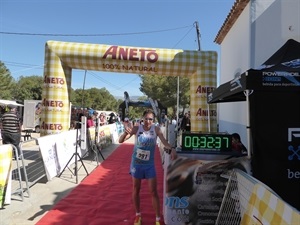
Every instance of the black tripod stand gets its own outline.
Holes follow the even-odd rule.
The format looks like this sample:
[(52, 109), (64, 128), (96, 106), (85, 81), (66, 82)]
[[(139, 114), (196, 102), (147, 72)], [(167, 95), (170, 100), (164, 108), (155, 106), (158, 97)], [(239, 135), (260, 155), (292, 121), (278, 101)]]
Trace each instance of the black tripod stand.
[(76, 128), (76, 141), (75, 146), (76, 144), (75, 152), (70, 159), (62, 171), (59, 175), (58, 177), (60, 177), (74, 157), (75, 157), (74, 172), (74, 173), (68, 168), (73, 175), (76, 176), (76, 185), (78, 182), (78, 167), (77, 165), (78, 161), (78, 157), (88, 176), (89, 174), (78, 152), (78, 145), (80, 145), (82, 140), (81, 141), (81, 136), (79, 140), (78, 139), (78, 129), (79, 129), (77, 125)]
[(94, 139), (91, 138), (91, 133), (89, 129), (87, 129), (87, 135), (88, 151), (81, 157), (83, 158), (88, 155), (88, 153), (92, 151), (94, 155), (94, 160), (96, 160), (98, 166), (99, 164), (99, 159), (98, 154), (101, 155), (102, 159), (105, 160), (105, 159), (101, 151), (101, 147), (100, 147), (96, 144), (98, 143), (98, 139), (99, 131), (98, 133), (99, 127), (99, 120), (98, 117), (96, 121), (95, 132)]

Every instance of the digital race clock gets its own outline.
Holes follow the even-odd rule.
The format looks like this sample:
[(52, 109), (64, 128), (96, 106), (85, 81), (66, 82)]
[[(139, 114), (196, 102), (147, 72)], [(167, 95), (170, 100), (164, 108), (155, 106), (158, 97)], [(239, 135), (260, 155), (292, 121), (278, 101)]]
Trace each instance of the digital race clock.
[(182, 136), (182, 151), (203, 151), (216, 152), (214, 153), (221, 152), (231, 152), (232, 150), (232, 136), (228, 134), (222, 134), (214, 133), (210, 134), (206, 133), (183, 133)]

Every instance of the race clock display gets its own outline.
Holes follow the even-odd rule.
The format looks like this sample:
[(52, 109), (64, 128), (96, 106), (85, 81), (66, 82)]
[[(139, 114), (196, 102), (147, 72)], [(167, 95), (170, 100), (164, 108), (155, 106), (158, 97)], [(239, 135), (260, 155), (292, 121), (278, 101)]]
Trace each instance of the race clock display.
[(214, 133), (210, 134), (206, 133), (183, 133), (182, 136), (182, 151), (197, 151), (216, 152), (214, 153), (221, 152), (231, 152), (232, 150), (232, 139), (231, 135), (227, 134), (222, 134)]

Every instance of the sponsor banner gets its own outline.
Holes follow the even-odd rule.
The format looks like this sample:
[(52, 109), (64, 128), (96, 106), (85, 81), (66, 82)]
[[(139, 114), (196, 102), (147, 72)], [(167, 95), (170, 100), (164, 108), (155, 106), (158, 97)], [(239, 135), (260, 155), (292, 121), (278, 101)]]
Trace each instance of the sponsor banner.
[(118, 134), (116, 128), (116, 124), (108, 124), (110, 125), (100, 126), (99, 127), (97, 131), (98, 133), (96, 137), (96, 129), (94, 128), (89, 128), (90, 137), (92, 142), (95, 143), (95, 137), (97, 138), (96, 142), (99, 147), (100, 145), (100, 148), (103, 148), (113, 143), (115, 143), (115, 139), (116, 135), (118, 138)]
[(233, 168), (241, 167), (246, 170), (247, 160), (245, 157), (235, 158), (228, 160), (219, 160), (213, 161), (199, 160), (181, 156), (171, 162), (167, 168), (166, 176), (164, 207), (164, 213), (165, 223), (169, 225), (202, 224), (215, 225), (221, 206), (226, 187), (228, 183), (228, 179)]
[[(299, 182), (300, 166), (300, 103), (299, 98), (300, 94), (300, 90), (297, 92), (272, 92), (256, 91), (249, 96), (250, 104), (250, 114), (251, 134), (253, 146), (252, 164), (253, 166), (253, 176), (268, 186), (273, 190), (285, 201), (300, 211), (300, 194), (299, 190), (300, 186)], [(255, 107), (262, 104), (265, 107)], [(274, 121), (283, 121), (281, 124)]]
[(109, 125), (106, 126), (102, 126), (100, 129), (99, 134), (99, 146), (100, 144), (101, 148), (103, 148), (111, 144), (112, 143), (112, 139), (111, 135), (112, 137), (111, 129)]
[(125, 129), (123, 123), (119, 122), (116, 123), (117, 135), (119, 136), (123, 133)]
[[(39, 145), (47, 176), (48, 180), (50, 180), (61, 173), (71, 158), (76, 149), (76, 140), (77, 142), (76, 134), (76, 130), (72, 130), (64, 132), (59, 134), (49, 135), (38, 138)], [(75, 162), (75, 157), (74, 156), (69, 165)], [(78, 152), (80, 156), (81, 154), (80, 148), (78, 146)]]
[(119, 128), (117, 128), (117, 124), (121, 124), (118, 122), (115, 123), (110, 125), (109, 125), (111, 129), (111, 140), (113, 144), (118, 144), (119, 142), (118, 143), (119, 136), (118, 131), (119, 133)]
[[(78, 133), (78, 137), (76, 137), (77, 133), (77, 130), (70, 130), (58, 134), (54, 134), (45, 136), (38, 138), (38, 141), (48, 180), (50, 180), (54, 177), (60, 174), (67, 165), (68, 161), (69, 162), (68, 166), (72, 165), (75, 161), (75, 157), (71, 158), (76, 151), (76, 143), (84, 141), (79, 131)], [(119, 133), (119, 127), (118, 130), (116, 124), (112, 124), (108, 125), (102, 126), (99, 129), (97, 144), (102, 148), (106, 147), (113, 143), (118, 143)], [(85, 139), (88, 141), (95, 142), (96, 133), (96, 128), (89, 128), (88, 131), (90, 138)], [(81, 149), (78, 143), (77, 150), (80, 157), (84, 157), (89, 149), (90, 148)]]

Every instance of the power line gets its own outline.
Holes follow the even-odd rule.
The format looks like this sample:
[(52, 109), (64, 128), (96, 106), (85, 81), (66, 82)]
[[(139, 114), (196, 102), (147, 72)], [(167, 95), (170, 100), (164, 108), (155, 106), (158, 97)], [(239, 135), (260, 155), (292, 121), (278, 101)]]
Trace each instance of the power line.
[[(138, 79), (138, 75), (136, 73), (137, 77), (133, 78), (135, 79), (130, 80), (122, 86), (118, 86), (102, 78), (95, 73), (90, 71), (88, 71), (88, 74), (90, 74), (97, 79), (108, 85), (110, 86), (108, 87), (116, 88), (112, 90), (114, 91), (115, 90), (122, 92), (124, 92), (125, 89), (123, 88), (125, 87), (137, 79)], [(122, 89), (123, 91), (120, 90)]]
[(25, 68), (30, 67), (39, 67), (43, 68), (44, 65), (42, 64), (43, 65), (38, 65), (30, 64), (22, 63), (7, 61), (1, 61), (5, 63), (5, 65), (10, 65), (16, 67), (27, 67)]
[(191, 27), (189, 31), (173, 46), (174, 49), (187, 35), (188, 35), (194, 27)]
[(40, 65), (27, 64), (23, 63), (12, 62), (6, 61), (1, 61), (6, 64), (4, 65), (9, 65), (15, 67), (20, 67), (25, 69), (22, 69), (14, 71), (9, 71), (13, 74), (29, 70), (36, 69), (42, 69), (44, 68), (44, 64)]
[[(179, 40), (173, 48), (179, 44), (191, 31), (194, 27), (194, 23), (193, 25), (175, 28), (161, 30), (153, 31), (138, 32), (128, 33), (105, 34), (47, 34), (31, 33), (5, 32), (1, 31), (0, 34), (15, 35), (19, 35), (40, 36), (82, 36), (86, 37), (91, 36), (115, 36), (120, 35), (118, 36), (125, 35), (137, 35), (151, 33), (165, 32), (169, 31), (182, 29), (190, 27), (189, 31)], [(44, 65), (34, 65), (22, 63), (3, 61), (5, 64), (14, 66), (19, 67), (28, 68), (26, 69), (20, 70), (18, 71), (14, 71), (14, 73), (32, 69), (37, 68), (43, 68)], [(111, 87), (116, 88), (113, 90), (118, 90), (122, 89), (129, 84), (135, 80), (139, 78), (137, 77), (120, 87), (115, 85), (104, 79), (100, 77), (94, 73), (90, 71), (87, 72), (97, 79), (107, 84)]]
[(109, 36), (118, 36), (133, 35), (137, 35), (153, 33), (165, 32), (170, 31), (182, 29), (190, 27), (191, 25), (187, 26), (181, 27), (161, 30), (151, 31), (138, 32), (124, 33), (120, 33), (102, 34), (60, 34), (42, 33), (36, 33), (18, 32), (14, 32), (0, 31), (0, 34), (11, 35), (18, 35), (37, 36), (64, 36), (71, 37), (69, 36), (76, 37), (90, 37)]

